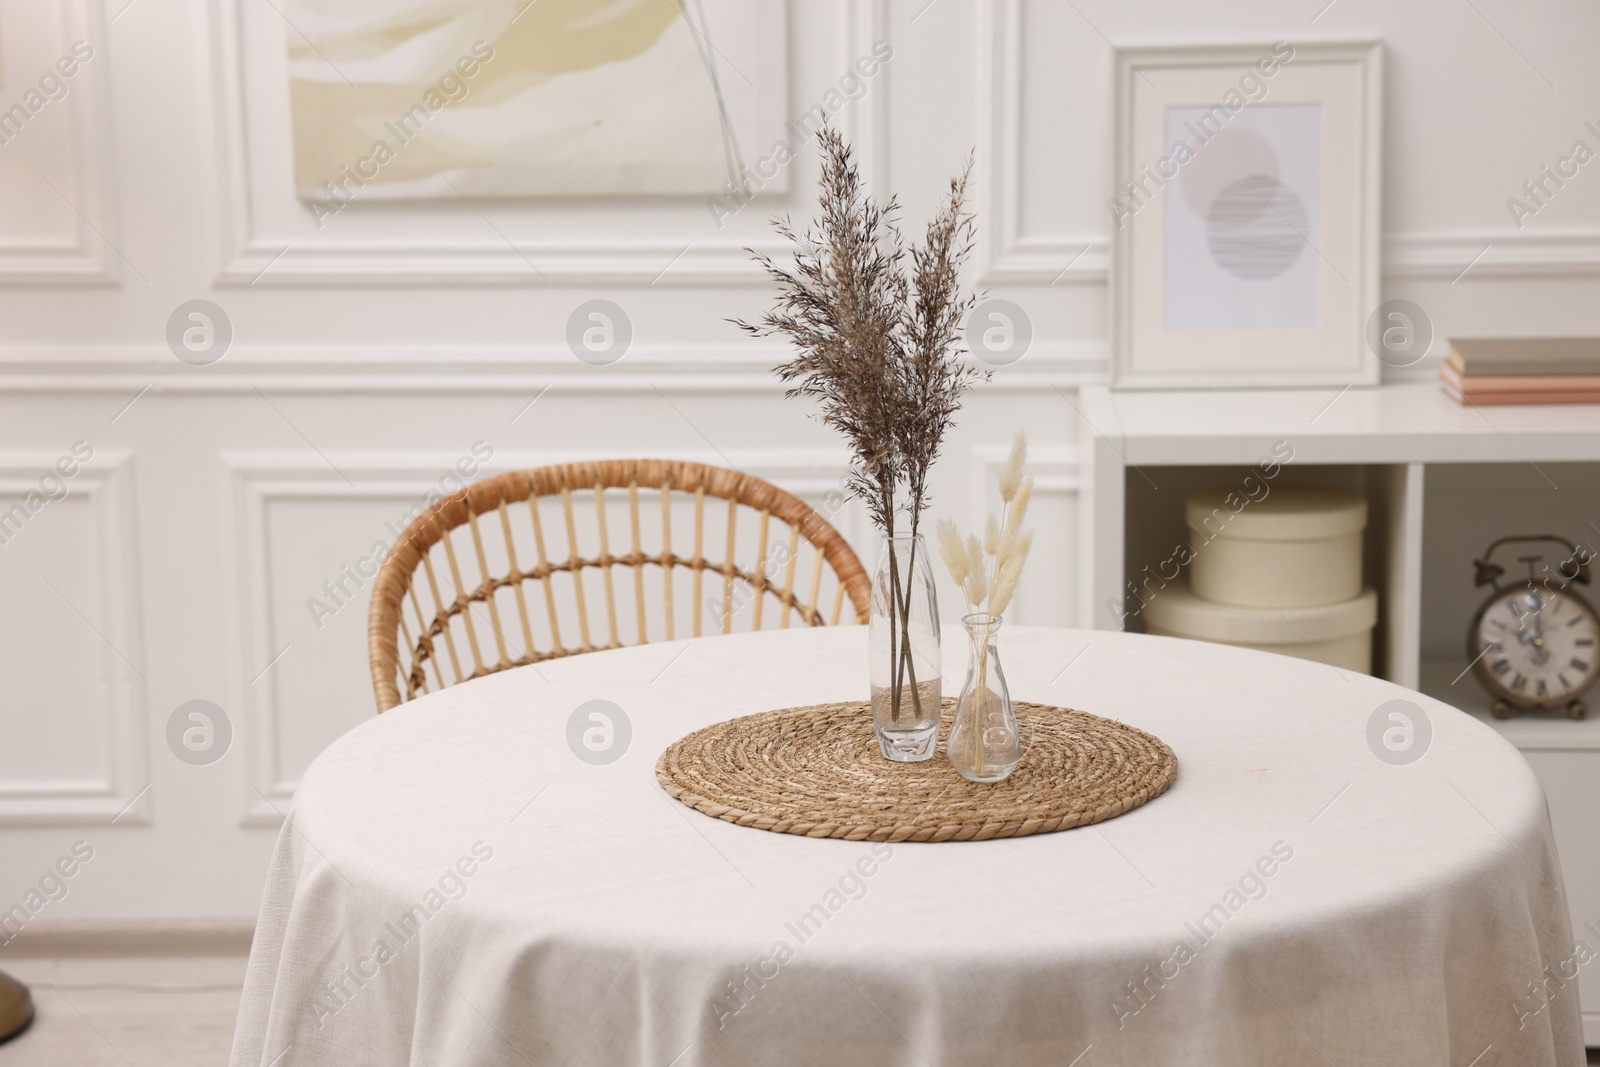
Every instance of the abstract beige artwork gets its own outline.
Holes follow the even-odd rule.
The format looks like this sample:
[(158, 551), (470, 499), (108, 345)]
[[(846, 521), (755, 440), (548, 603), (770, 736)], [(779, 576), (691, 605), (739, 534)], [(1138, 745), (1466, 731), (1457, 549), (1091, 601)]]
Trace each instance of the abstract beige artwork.
[(453, 196), (537, 197), (719, 194), (738, 177), (747, 150), (768, 142), (785, 117), (785, 8), (782, 0), (290, 0), (285, 5), (295, 182), (299, 196), (313, 202)]

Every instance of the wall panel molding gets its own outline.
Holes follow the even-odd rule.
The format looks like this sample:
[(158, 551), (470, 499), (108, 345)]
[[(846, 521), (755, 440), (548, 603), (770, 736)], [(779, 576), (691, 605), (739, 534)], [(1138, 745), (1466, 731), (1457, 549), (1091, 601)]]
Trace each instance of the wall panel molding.
[[(268, 533), (269, 506), (276, 500), (313, 498), (335, 504), (391, 497), (412, 503), (436, 488), (439, 475), (459, 458), (459, 452), (297, 452), (224, 452), (220, 456), (229, 488), (236, 555), (234, 563), (242, 688), (240, 696), (246, 719), (240, 738), (245, 748), (246, 785), (241, 826), (276, 826), (291, 806), (299, 775), (281, 759), (280, 741), (285, 724), (279, 708), (273, 666), (283, 654), (270, 606), (272, 580)], [(872, 533), (861, 508), (852, 503), (831, 514), (821, 505), (826, 495), (840, 487), (848, 457), (841, 451), (756, 448), (717, 452), (675, 451), (675, 458), (734, 468), (777, 483), (819, 509), (860, 552), (871, 547)], [(606, 450), (567, 451), (498, 452), (477, 478), (533, 466), (609, 459), (614, 453)]]
[[(1590, 278), (1600, 274), (1600, 231), (1572, 229), (1532, 233), (1486, 231), (1390, 233), (1382, 239), (1383, 279), (1432, 280), (1471, 282), (1533, 278)], [(1012, 239), (987, 262), (981, 283), (992, 285), (1049, 286), (1059, 284), (1107, 284), (1109, 265), (1109, 241), (1104, 237), (1023, 235)]]
[[(979, 285), (1106, 285), (1109, 277), (1110, 241), (1106, 234), (1044, 234), (1027, 232), (1021, 218), (1021, 185), (1025, 169), (1022, 106), (1024, 20), (1022, 0), (988, 0), (978, 16), (976, 60), (980, 155), (980, 216), (989, 221), (980, 233)], [(1600, 275), (1600, 229), (1550, 228), (1524, 232), (1513, 230), (1390, 231), (1382, 239), (1383, 278), (1478, 281), (1524, 278), (1585, 278)], [(1109, 190), (1102, 188), (1097, 201), (1103, 204)]]
[[(91, 712), (102, 720), (106, 739), (105, 776), (0, 782), (0, 825), (69, 824), (91, 826), (148, 824), (151, 815), (150, 772), (146, 724), (146, 681), (139, 668), (148, 671), (140, 637), (144, 615), (139, 583), (130, 452), (98, 448), (93, 458), (69, 481), (70, 494), (88, 501), (99, 598), (91, 604), (67, 602), (74, 613), (84, 613), (84, 632), (71, 637), (82, 644), (85, 669), (102, 680), (100, 705)], [(0, 451), (0, 494), (22, 494), (36, 488), (39, 476), (60, 458), (60, 451)], [(35, 519), (12, 535), (20, 539), (46, 535), (30, 526)]]
[[(334, 344), (313, 346), (235, 346), (220, 362), (204, 368), (182, 364), (162, 345), (104, 345), (86, 346), (0, 344), (0, 388), (31, 392), (107, 392), (133, 396), (148, 385), (152, 394), (246, 394), (258, 389), (303, 393), (390, 393), (470, 394), (551, 386), (553, 392), (644, 394), (689, 392), (781, 394), (783, 387), (771, 370), (793, 353), (782, 344), (734, 340), (712, 344), (674, 343), (634, 344), (622, 360), (608, 367), (592, 367), (577, 360), (564, 344), (359, 346)], [(1102, 342), (1061, 343), (1037, 342), (1017, 364), (997, 370), (986, 391), (1008, 392), (1103, 383), (1108, 347)]]
[(1538, 232), (1508, 231), (1447, 231), (1389, 233), (1384, 239), (1383, 263), (1385, 277), (1426, 279), (1468, 282), (1501, 279), (1534, 278), (1586, 278), (1600, 274), (1600, 231), (1571, 228), (1552, 228)]
[[(106, 65), (110, 62), (103, 5), (86, 0), (65, 0), (58, 7), (62, 31), (47, 62), (67, 53), (74, 41), (87, 41), (96, 49), (92, 59), (80, 65), (63, 98), (50, 103), (29, 123), (69, 123), (71, 132), (71, 179), (66, 190), (55, 186), (53, 195), (65, 201), (74, 215), (71, 241), (44, 243), (0, 240), (0, 285), (114, 285), (122, 280), (124, 261), (112, 245), (121, 242), (114, 191), (111, 107)], [(11, 97), (28, 81), (44, 73), (43, 66), (38, 71), (6, 70), (12, 84)], [(5, 145), (7, 155), (27, 151), (25, 126), (15, 138), (22, 146)], [(25, 169), (37, 161), (23, 161)]]
[[(274, 233), (261, 208), (270, 185), (252, 153), (251, 114), (246, 18), (243, 0), (212, 0), (212, 50), (216, 84), (219, 169), (223, 177), (222, 215), (223, 261), (216, 283), (223, 286), (645, 286), (764, 285), (767, 279), (746, 248), (776, 255), (784, 250), (764, 224), (743, 236), (721, 236), (699, 198), (632, 198), (616, 201), (617, 207), (669, 208), (675, 221), (670, 234), (635, 240), (588, 238), (513, 240), (488, 215), (497, 215), (512, 233), (573, 209), (574, 202), (592, 211), (593, 202), (564, 200), (486, 202), (481, 205), (406, 203), (387, 206), (398, 239), (289, 237)], [(856, 140), (869, 174), (886, 158), (887, 125), (881, 84), (839, 112), (835, 119)], [(882, 0), (845, 0), (837, 32), (841, 73), (884, 32), (887, 20)], [(810, 202), (810, 189), (801, 188), (780, 198), (758, 199), (747, 209), (763, 219), (791, 204)], [(436, 225), (419, 232), (407, 222), (437, 223), (451, 215), (467, 220), (469, 229), (439, 234)], [(804, 97), (787, 101), (790, 117), (802, 115), (812, 104)], [(792, 19), (808, 14), (796, 4), (790, 10)], [(614, 233), (622, 220), (613, 218), (605, 228)], [(356, 205), (357, 210), (378, 210), (378, 205)], [(791, 56), (791, 70), (802, 69)]]

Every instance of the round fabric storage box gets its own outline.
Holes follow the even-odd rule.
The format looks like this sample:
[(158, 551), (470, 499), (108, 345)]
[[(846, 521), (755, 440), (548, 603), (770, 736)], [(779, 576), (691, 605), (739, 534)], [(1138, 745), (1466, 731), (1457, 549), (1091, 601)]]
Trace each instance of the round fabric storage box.
[(1367, 502), (1362, 495), (1348, 490), (1285, 486), (1275, 488), (1260, 501), (1250, 501), (1234, 489), (1196, 491), (1186, 499), (1186, 516), (1193, 558), (1189, 568), (1193, 591), (1200, 599), (1233, 606), (1291, 608), (1349, 603), (1362, 592), (1362, 535), (1367, 519)]
[(1321, 662), (1368, 675), (1372, 666), (1372, 631), (1377, 621), (1377, 592), (1368, 588), (1344, 603), (1306, 608), (1245, 608), (1214, 603), (1195, 596), (1191, 588), (1180, 580), (1156, 591), (1142, 613), (1150, 634), (1197, 639), (1251, 648)]

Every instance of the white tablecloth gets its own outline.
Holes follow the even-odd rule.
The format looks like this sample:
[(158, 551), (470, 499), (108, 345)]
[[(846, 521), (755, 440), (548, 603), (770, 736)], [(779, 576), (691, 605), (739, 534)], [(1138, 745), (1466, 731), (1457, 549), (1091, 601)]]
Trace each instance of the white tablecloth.
[[(1187, 1065), (1562, 1065), (1583, 1063), (1574, 973), (1585, 952), (1575, 948), (1542, 792), (1524, 759), (1487, 726), (1426, 697), (1324, 665), (1213, 645), (1113, 633), (1011, 628), (1000, 643), (1014, 698), (1072, 706), (1128, 722), (1163, 737), (1181, 761), (1176, 786), (1145, 807), (1093, 828), (982, 843), (872, 845), (767, 833), (714, 820), (671, 801), (654, 781), (653, 762), (668, 743), (701, 725), (762, 709), (862, 697), (866, 676), (864, 628), (835, 628), (715, 638), (592, 654), (504, 673), (427, 697), (363, 724), (325, 750), (303, 778), (273, 861), (243, 995), (233, 1065), (620, 1065), (912, 1064)], [(607, 766), (581, 762), (567, 744), (571, 713), (592, 698), (615, 702), (632, 722), (627, 753)], [(1425, 709), (1433, 733), (1423, 758), (1404, 766), (1380, 760), (1368, 738), (1373, 710), (1400, 697)], [(964, 668), (963, 636), (946, 634), (946, 689), (957, 691)]]

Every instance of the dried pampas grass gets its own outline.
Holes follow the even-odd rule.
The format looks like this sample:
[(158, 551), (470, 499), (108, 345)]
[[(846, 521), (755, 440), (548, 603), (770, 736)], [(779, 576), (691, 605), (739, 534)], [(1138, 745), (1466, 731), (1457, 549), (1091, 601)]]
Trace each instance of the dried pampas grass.
[(863, 502), (875, 526), (889, 539), (908, 527), (912, 547), (903, 562), (892, 549), (887, 555), (887, 589), (890, 656), (894, 663), (892, 706), (898, 720), (904, 683), (920, 710), (920, 697), (909, 642), (900, 638), (911, 629), (913, 583), (921, 518), (930, 503), (929, 475), (969, 388), (990, 378), (990, 372), (966, 362), (963, 325), (977, 298), (960, 284), (960, 271), (974, 249), (975, 220), (965, 207), (973, 158), (948, 185), (920, 243), (908, 245), (900, 229), (897, 200), (880, 201), (868, 194), (848, 143), (836, 129), (825, 126), (816, 135), (821, 157), (818, 221), (799, 230), (785, 218), (774, 220), (776, 231), (793, 248), (792, 264), (751, 252), (778, 290), (774, 306), (756, 322), (733, 321), (752, 337), (787, 337), (794, 349), (792, 358), (774, 369), (790, 397), (816, 400), (822, 422), (841, 433), (851, 449), (847, 489)]
[(1019, 431), (1015, 436), (1011, 453), (999, 479), (1003, 521), (991, 513), (986, 520), (982, 542), (975, 534), (967, 536), (964, 543), (956, 525), (946, 518), (938, 524), (941, 553), (950, 575), (960, 588), (971, 610), (1001, 616), (1012, 600), (1033, 541), (1033, 531), (1022, 531), (1034, 483), (1033, 479), (1022, 476), (1027, 450), (1025, 434)]
[(899, 206), (893, 196), (883, 203), (867, 193), (851, 149), (838, 131), (826, 126), (817, 135), (821, 158), (820, 216), (814, 226), (799, 230), (786, 218), (773, 220), (777, 233), (794, 248), (792, 266), (751, 252), (779, 290), (774, 307), (754, 323), (733, 320), (742, 330), (755, 337), (784, 336), (793, 344), (794, 357), (775, 368), (790, 396), (817, 400), (821, 421), (844, 435), (852, 453), (847, 488), (865, 504), (873, 523), (887, 536), (895, 536), (900, 516), (914, 537), (930, 500), (929, 475), (969, 388), (990, 378), (991, 372), (966, 362), (963, 324), (977, 297), (961, 285), (959, 275), (975, 244), (975, 220), (965, 207), (972, 162), (947, 187), (920, 243), (908, 245), (899, 227)]

